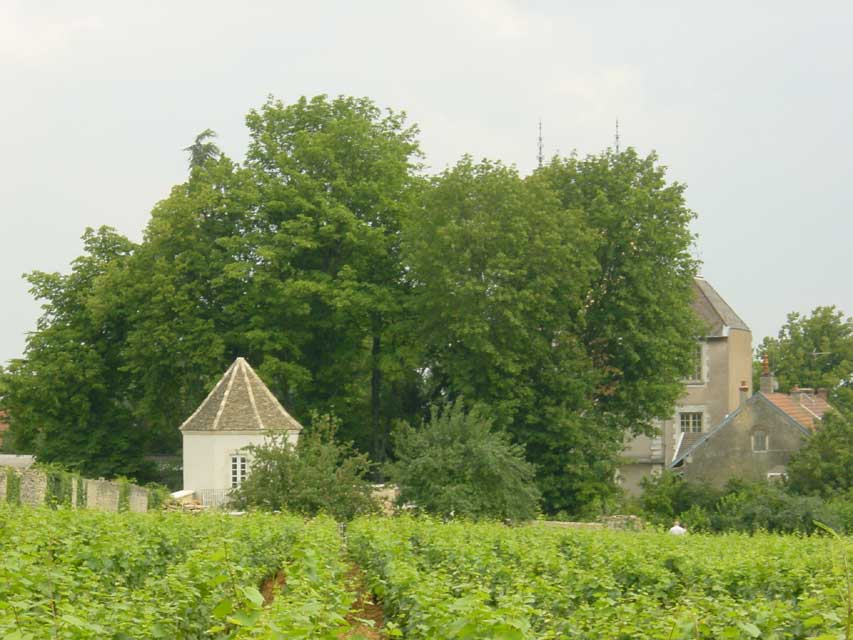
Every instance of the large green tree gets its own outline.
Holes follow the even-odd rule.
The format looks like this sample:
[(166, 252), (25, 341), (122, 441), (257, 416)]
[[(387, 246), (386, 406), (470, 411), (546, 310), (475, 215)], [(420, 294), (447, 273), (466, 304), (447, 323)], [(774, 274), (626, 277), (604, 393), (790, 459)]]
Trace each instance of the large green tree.
[(853, 409), (851, 394), (853, 390), (853, 319), (834, 306), (819, 306), (806, 316), (794, 312), (790, 313), (776, 338), (766, 337), (756, 351), (756, 377), (760, 374), (762, 361), (766, 356), (782, 391), (787, 393), (794, 386), (828, 390), (832, 401), (844, 404)]
[(640, 158), (631, 150), (621, 154), (608, 153), (584, 159), (557, 160), (527, 179), (498, 163), (463, 161), (433, 180), (405, 231), (404, 256), (412, 286), (412, 330), (423, 350), (423, 376), (432, 397), (458, 397), (490, 406), (498, 427), (508, 429), (538, 467), (538, 479), (547, 509), (577, 512), (614, 492), (613, 478), (626, 431), (649, 431), (652, 419), (667, 416), (681, 391), (698, 325), (691, 309), (695, 264), (689, 253), (692, 237), (687, 226), (693, 215), (684, 205), (683, 186), (667, 183), (654, 157)]
[(24, 358), (12, 361), (4, 378), (5, 392), (2, 402), (10, 417), (11, 432), (17, 449), (35, 453), (41, 461), (62, 463), (93, 477), (122, 474), (146, 478), (150, 470), (142, 458), (149, 442), (149, 434), (133, 415), (128, 398), (129, 379), (121, 369), (120, 347), (127, 335), (129, 320), (126, 307), (117, 304), (105, 310), (93, 293), (114, 266), (127, 260), (134, 248), (134, 244), (108, 227), (87, 231), (83, 237), (85, 253), (74, 261), (70, 274), (34, 272), (27, 276), (33, 295), (43, 301), (43, 314), (36, 329), (28, 338)]
[(846, 410), (835, 410), (826, 413), (816, 433), (811, 436), (806, 443), (790, 460), (787, 469), (791, 491), (798, 493), (830, 497), (835, 494), (842, 494), (853, 490), (853, 413)]

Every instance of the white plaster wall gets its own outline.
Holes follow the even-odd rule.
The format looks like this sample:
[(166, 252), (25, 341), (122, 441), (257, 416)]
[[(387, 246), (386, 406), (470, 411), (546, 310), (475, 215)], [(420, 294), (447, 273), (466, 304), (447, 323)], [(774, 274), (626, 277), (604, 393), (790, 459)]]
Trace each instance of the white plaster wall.
[[(259, 433), (183, 432), (183, 488), (198, 491), (226, 492), (231, 489), (231, 456), (250, 445), (259, 445), (264, 443), (266, 436)], [(295, 444), (299, 435), (294, 432), (288, 432), (288, 442)], [(251, 458), (248, 466), (251, 468)]]

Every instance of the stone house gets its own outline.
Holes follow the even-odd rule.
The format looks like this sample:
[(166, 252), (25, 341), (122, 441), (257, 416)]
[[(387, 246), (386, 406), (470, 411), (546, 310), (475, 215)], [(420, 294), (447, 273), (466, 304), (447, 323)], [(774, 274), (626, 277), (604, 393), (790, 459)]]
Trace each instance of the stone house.
[(751, 481), (772, 481), (784, 478), (790, 457), (819, 426), (823, 416), (830, 408), (825, 396), (810, 389), (796, 389), (790, 394), (776, 393), (774, 379), (766, 369), (761, 379), (761, 390), (745, 401), (717, 426), (687, 446), (681, 445), (670, 466), (683, 474), (684, 479), (705, 483), (720, 488), (733, 477)]
[(714, 288), (704, 278), (695, 278), (693, 310), (706, 326), (705, 333), (696, 340), (693, 373), (684, 381), (685, 393), (674, 408), (672, 417), (657, 422), (658, 435), (627, 438), (623, 454), (624, 464), (620, 467), (619, 478), (622, 487), (631, 495), (640, 495), (642, 478), (658, 473), (671, 464), (681, 451), (701, 438), (739, 406), (742, 395), (748, 396), (751, 392), (752, 370), (752, 336), (748, 326)]
[(193, 490), (204, 504), (222, 504), (226, 499), (230, 490), (237, 487), (246, 477), (251, 467), (251, 455), (246, 447), (263, 444), (272, 433), (283, 433), (291, 444), (295, 444), (303, 427), (283, 407), (244, 358), (237, 358), (199, 407), (181, 426), (183, 446), (183, 485), (185, 490)]

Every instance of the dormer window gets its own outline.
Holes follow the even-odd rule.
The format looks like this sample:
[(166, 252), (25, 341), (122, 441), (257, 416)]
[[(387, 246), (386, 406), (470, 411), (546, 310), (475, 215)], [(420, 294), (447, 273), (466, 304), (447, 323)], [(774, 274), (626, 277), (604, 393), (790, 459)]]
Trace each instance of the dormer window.
[(755, 431), (752, 436), (752, 447), (753, 451), (758, 452), (768, 451), (768, 439), (767, 434), (763, 431)]

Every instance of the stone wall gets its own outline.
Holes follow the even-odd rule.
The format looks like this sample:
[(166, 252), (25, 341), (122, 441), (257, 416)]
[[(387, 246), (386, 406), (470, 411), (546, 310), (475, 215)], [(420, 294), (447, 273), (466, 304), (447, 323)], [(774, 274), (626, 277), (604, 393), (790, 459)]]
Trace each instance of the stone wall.
[[(27, 505), (43, 505), (47, 500), (48, 475), (37, 469), (21, 470), (0, 466), (0, 502), (5, 502), (7, 497), (8, 472), (18, 476), (20, 487), (19, 503)], [(120, 483), (100, 479), (98, 480), (87, 479), (82, 481), (85, 488), (85, 504), (87, 508), (114, 512), (118, 512), (122, 487)], [(148, 508), (148, 490), (134, 485), (128, 485), (128, 510), (136, 512), (146, 512)], [(78, 505), (78, 481), (75, 476), (71, 482), (70, 506), (75, 509)]]
[(20, 473), (21, 480), (20, 487), (20, 503), (34, 506), (44, 504), (47, 490), (47, 477), (44, 473), (34, 470), (29, 469)]
[(117, 512), (119, 509), (119, 500), (120, 488), (119, 484), (103, 480), (94, 480), (88, 479), (86, 482), (87, 506), (90, 509)]
[(129, 486), (129, 510), (133, 512), (147, 512), (148, 508), (148, 491), (144, 488), (133, 485)]

